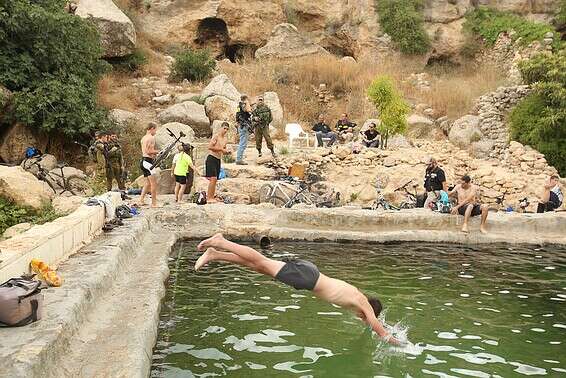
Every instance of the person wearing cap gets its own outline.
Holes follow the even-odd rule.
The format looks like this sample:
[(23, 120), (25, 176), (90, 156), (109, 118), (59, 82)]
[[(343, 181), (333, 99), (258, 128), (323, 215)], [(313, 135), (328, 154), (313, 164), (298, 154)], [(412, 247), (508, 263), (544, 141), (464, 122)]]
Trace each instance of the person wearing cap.
[(252, 113), (252, 121), (254, 125), (256, 142), (256, 148), (260, 157), (262, 156), (262, 139), (265, 139), (268, 148), (271, 152), (272, 156), (275, 157), (274, 146), (269, 133), (269, 126), (273, 119), (272, 114), (270, 108), (264, 103), (264, 99), (261, 95), (258, 99), (258, 103)]

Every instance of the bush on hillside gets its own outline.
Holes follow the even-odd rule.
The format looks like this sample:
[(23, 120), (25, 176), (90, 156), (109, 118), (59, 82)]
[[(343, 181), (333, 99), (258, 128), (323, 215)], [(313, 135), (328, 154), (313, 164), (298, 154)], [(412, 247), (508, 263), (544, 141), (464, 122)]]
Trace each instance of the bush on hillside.
[(202, 81), (209, 77), (212, 73), (216, 66), (216, 61), (211, 56), (209, 50), (198, 50), (186, 49), (175, 54), (175, 62), (171, 70), (170, 79), (173, 81), (181, 81), (184, 79), (191, 81)]
[(113, 58), (108, 61), (116, 70), (126, 72), (134, 72), (139, 70), (148, 63), (147, 54), (141, 49), (135, 49), (133, 53), (124, 57)]
[(96, 101), (96, 89), (97, 81), (108, 65), (100, 59), (102, 51), (98, 34), (93, 25), (82, 19), (64, 11), (65, 0), (44, 0), (37, 2), (26, 0), (12, 0), (0, 3), (0, 75), (0, 83), (14, 93), (14, 119), (30, 126), (49, 132), (53, 131), (70, 136), (76, 136), (99, 127), (105, 120), (105, 111), (98, 107)]
[(422, 54), (428, 51), (430, 47), (430, 40), (424, 28), (424, 18), (422, 13), (423, 5), (422, 0), (377, 0), (376, 7), (381, 27), (392, 39), (402, 53), (409, 54)]
[(542, 40), (547, 32), (555, 32), (551, 25), (530, 21), (518, 15), (509, 12), (505, 12), (483, 7), (479, 7), (466, 14), (466, 20), (464, 24), (464, 30), (472, 35), (479, 36), (490, 46), (494, 45), (498, 37), (501, 33), (514, 31), (512, 38), (514, 41), (521, 38), (520, 44), (526, 45), (534, 41)]
[(379, 128), (383, 139), (383, 145), (386, 149), (388, 138), (394, 135), (405, 132), (407, 125), (406, 117), (409, 111), (409, 107), (405, 102), (400, 94), (395, 87), (391, 78), (387, 76), (378, 76), (371, 84), (368, 89), (367, 94), (370, 101), (376, 108), (379, 113), (379, 117), (381, 121)]
[(11, 201), (3, 197), (0, 197), (0, 235), (2, 235), (6, 229), (17, 224), (29, 222), (29, 223), (40, 224), (52, 221), (62, 215), (57, 213), (51, 205), (45, 205), (42, 209), (36, 210), (26, 207), (18, 205)]
[(562, 176), (566, 175), (566, 50), (553, 55), (541, 54), (529, 60), (522, 62), (519, 67), (524, 80), (529, 84), (534, 84), (534, 91), (515, 107), (510, 116), (511, 138), (525, 144), (530, 145), (545, 155), (548, 162), (557, 168)]

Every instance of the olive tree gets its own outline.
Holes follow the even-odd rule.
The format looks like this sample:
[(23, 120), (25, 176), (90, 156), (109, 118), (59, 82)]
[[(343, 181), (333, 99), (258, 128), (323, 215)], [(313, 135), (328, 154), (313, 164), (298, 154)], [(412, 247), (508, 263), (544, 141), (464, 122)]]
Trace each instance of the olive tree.
[(377, 109), (381, 123), (379, 127), (383, 141), (382, 148), (387, 148), (387, 144), (389, 137), (397, 134), (404, 133), (407, 127), (406, 117), (409, 111), (409, 107), (405, 102), (396, 88), (391, 78), (387, 76), (377, 76), (367, 89), (367, 94), (370, 101)]

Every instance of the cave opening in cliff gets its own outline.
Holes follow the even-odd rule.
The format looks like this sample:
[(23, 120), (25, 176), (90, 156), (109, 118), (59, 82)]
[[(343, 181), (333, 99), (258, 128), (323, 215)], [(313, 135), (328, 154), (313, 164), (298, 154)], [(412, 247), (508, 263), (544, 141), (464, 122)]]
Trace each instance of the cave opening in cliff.
[(224, 20), (217, 18), (206, 18), (201, 20), (197, 29), (197, 35), (195, 40), (196, 44), (203, 48), (208, 48), (217, 58), (223, 56), (230, 39), (227, 26)]
[(225, 51), (225, 55), (231, 62), (236, 63), (242, 63), (243, 61), (250, 60), (254, 59), (255, 53), (257, 46), (249, 44), (242, 44), (236, 43), (238, 44), (227, 45)]

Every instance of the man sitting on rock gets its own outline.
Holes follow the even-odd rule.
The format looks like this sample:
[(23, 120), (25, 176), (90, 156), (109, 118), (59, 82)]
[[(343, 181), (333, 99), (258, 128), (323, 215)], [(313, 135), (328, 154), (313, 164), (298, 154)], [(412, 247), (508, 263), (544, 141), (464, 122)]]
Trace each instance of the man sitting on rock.
[(459, 214), (464, 216), (464, 222), (461, 231), (467, 233), (468, 231), (468, 222), (470, 217), (474, 216), (481, 215), (480, 231), (483, 233), (488, 233), (485, 227), (488, 214), (488, 206), (479, 204), (477, 200), (478, 195), (476, 186), (471, 183), (471, 179), (468, 175), (464, 175), (461, 179), (460, 182), (448, 195), (452, 195), (456, 194), (458, 202), (456, 206), (452, 210), (451, 214)]
[(556, 175), (551, 175), (545, 184), (540, 200), (537, 207), (537, 213), (542, 213), (555, 210), (561, 207), (564, 199), (564, 196), (560, 188), (559, 183), (559, 177)]
[(318, 122), (312, 126), (312, 130), (315, 134), (317, 141), (319, 147), (323, 147), (323, 138), (329, 138), (328, 147), (330, 147), (335, 143), (337, 136), (325, 122), (324, 115), (320, 114), (318, 118)]
[(436, 201), (440, 198), (441, 191), (447, 192), (448, 188), (444, 171), (439, 167), (437, 162), (434, 157), (430, 157), (428, 161), (426, 170), (425, 171), (424, 187), (427, 193), (427, 196), (424, 204), (424, 208), (429, 208), (430, 204)]
[(375, 123), (371, 122), (369, 126), (365, 131), (361, 133), (361, 136), (362, 142), (365, 147), (372, 148), (379, 148), (380, 142), (380, 134)]
[(347, 143), (353, 139), (353, 135), (356, 124), (350, 121), (347, 114), (343, 113), (338, 121), (337, 121), (335, 129), (339, 140), (343, 143)]
[(271, 277), (298, 290), (309, 290), (320, 299), (337, 305), (351, 311), (364, 322), (370, 326), (381, 338), (394, 345), (398, 345), (402, 343), (392, 336), (378, 319), (380, 313), (382, 309), (382, 305), (379, 299), (368, 297), (357, 288), (347, 282), (329, 277), (319, 272), (318, 268), (311, 262), (299, 259), (283, 261), (279, 261), (268, 258), (252, 248), (226, 240), (221, 234), (217, 234), (203, 241), (197, 247), (197, 251), (204, 251), (195, 264), (195, 271), (211, 262), (215, 261), (228, 262), (249, 268), (257, 272)]

